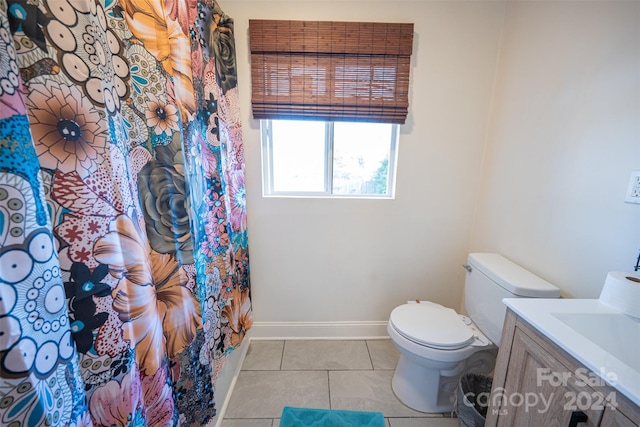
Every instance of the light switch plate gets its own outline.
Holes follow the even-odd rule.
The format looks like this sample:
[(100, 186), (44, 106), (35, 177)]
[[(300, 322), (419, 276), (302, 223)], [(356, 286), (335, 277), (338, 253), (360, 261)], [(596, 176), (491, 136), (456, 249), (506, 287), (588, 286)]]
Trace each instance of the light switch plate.
[(640, 171), (632, 171), (631, 174), (627, 191), (625, 199), (625, 202), (630, 203), (640, 204)]

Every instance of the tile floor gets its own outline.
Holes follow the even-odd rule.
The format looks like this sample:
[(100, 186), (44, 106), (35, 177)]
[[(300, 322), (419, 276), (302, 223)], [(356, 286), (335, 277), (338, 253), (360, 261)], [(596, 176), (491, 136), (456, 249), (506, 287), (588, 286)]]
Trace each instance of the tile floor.
[(387, 427), (453, 427), (458, 425), (458, 420), (449, 414), (426, 414), (415, 411), (403, 405), (394, 395), (391, 388), (391, 379), (399, 354), (389, 339), (375, 340), (252, 340), (238, 377), (222, 422), (222, 427), (278, 427), (283, 406), (308, 407), (383, 412)]

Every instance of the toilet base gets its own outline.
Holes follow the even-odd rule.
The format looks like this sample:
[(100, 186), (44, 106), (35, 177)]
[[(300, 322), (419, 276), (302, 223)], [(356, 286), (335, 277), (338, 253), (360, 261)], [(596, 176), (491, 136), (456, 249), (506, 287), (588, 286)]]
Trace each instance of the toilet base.
[(442, 376), (440, 369), (424, 367), (409, 360), (405, 355), (401, 354), (392, 379), (392, 389), (398, 399), (407, 406), (418, 411), (428, 413), (450, 412), (454, 409), (455, 391), (462, 371), (451, 377)]
[(468, 373), (488, 374), (494, 369), (497, 353), (497, 347), (490, 348), (476, 352), (467, 358), (458, 362), (446, 363), (423, 359), (408, 352), (402, 351), (392, 379), (392, 389), (399, 400), (408, 407), (421, 412), (432, 413), (449, 412), (455, 410), (455, 398), (459, 380), (463, 374)]

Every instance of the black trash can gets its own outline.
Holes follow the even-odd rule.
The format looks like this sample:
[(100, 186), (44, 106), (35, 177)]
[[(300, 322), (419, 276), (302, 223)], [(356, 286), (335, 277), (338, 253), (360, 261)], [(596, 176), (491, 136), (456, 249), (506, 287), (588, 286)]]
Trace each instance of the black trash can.
[(492, 377), (473, 373), (469, 373), (463, 375), (460, 379), (457, 392), (456, 407), (459, 427), (483, 427), (485, 422), (489, 402), (492, 383)]

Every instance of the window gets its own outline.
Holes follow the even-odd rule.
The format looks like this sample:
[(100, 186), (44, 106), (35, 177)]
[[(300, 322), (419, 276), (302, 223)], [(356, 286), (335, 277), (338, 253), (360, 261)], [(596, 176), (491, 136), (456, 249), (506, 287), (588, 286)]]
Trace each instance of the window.
[(394, 194), (398, 126), (393, 124), (371, 123), (306, 121), (296, 120), (262, 120), (263, 174), (263, 190), (265, 195), (282, 196), (336, 196), (386, 198), (392, 198)]

